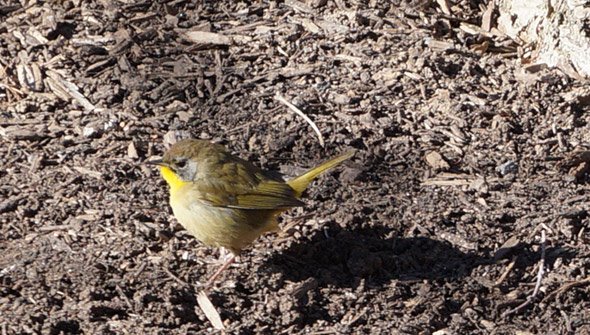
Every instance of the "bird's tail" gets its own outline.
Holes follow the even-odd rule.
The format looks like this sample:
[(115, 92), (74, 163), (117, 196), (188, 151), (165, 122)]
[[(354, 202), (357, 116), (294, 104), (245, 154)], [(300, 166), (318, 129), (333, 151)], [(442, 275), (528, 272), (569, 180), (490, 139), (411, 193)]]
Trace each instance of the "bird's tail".
[(319, 175), (327, 170), (336, 166), (353, 156), (355, 153), (355, 151), (349, 151), (345, 153), (329, 160), (311, 169), (304, 173), (300, 176), (293, 179), (287, 182), (288, 185), (296, 191), (296, 196), (299, 198), (305, 190), (310, 183)]

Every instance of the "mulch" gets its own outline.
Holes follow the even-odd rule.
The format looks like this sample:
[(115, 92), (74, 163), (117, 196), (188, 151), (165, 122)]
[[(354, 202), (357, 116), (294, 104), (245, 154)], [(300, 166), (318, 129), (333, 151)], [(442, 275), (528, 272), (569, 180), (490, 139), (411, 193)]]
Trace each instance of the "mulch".
[[(194, 137), (225, 144), (236, 155), (289, 177), (339, 152), (356, 148), (356, 156), (344, 166), (318, 179), (304, 195), (305, 208), (291, 210), (281, 217), (282, 232), (261, 237), (224, 276), (209, 296), (229, 333), (254, 334), (396, 333), (401, 334), (590, 334), (590, 248), (589, 221), (590, 118), (588, 86), (550, 68), (528, 73), (521, 64), (522, 46), (499, 33), (482, 33), (482, 18), (487, 8), (469, 0), (451, 4), (451, 15), (441, 12), (439, 2), (397, 1), (294, 0), (259, 2), (211, 1), (68, 1), (61, 2), (9, 1), (0, 6), (0, 327), (3, 334), (121, 334), (208, 333), (214, 330), (197, 303), (198, 285), (217, 269), (219, 252), (200, 244), (177, 224), (169, 207), (167, 189), (156, 170), (141, 163), (160, 154), (177, 138)], [(308, 123), (277, 99), (280, 95), (316, 123), (326, 143), (322, 147)]]

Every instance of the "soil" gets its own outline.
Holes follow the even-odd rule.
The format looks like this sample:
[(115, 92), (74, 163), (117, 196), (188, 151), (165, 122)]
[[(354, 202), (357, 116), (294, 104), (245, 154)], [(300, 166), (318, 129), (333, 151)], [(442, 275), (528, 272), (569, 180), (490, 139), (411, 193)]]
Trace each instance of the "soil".
[[(450, 14), (443, 14), (437, 1), (162, 1), (10, 1), (0, 4), (0, 328), (3, 334), (198, 334), (216, 332), (197, 303), (198, 286), (219, 267), (219, 251), (200, 244), (177, 224), (169, 208), (167, 188), (154, 168), (141, 163), (162, 154), (174, 138), (195, 137), (225, 144), (236, 155), (290, 177), (338, 152), (357, 149), (354, 159), (318, 179), (303, 196), (307, 206), (281, 215), (282, 232), (260, 237), (208, 294), (230, 334), (590, 334), (590, 144), (590, 92), (586, 83), (541, 66), (527, 67), (527, 49), (498, 33), (481, 30), (486, 3), (466, 0), (451, 3)], [(311, 127), (275, 97), (281, 95), (313, 120), (325, 139), (323, 148)]]

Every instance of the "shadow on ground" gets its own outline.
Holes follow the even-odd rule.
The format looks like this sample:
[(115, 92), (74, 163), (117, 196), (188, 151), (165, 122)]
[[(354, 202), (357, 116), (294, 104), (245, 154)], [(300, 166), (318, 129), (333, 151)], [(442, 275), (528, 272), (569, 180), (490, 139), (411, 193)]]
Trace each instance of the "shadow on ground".
[(295, 244), (269, 258), (267, 264), (269, 271), (282, 273), (285, 280), (298, 282), (310, 278), (315, 278), (320, 286), (332, 285), (340, 287), (356, 287), (363, 277), (371, 287), (383, 285), (393, 280), (410, 281), (414, 280), (456, 278), (469, 275), (472, 268), (480, 264), (489, 262), (489, 258), (463, 252), (448, 243), (422, 237), (396, 237), (392, 229), (382, 228), (365, 228), (346, 230), (335, 224), (323, 232), (319, 232), (304, 241)]

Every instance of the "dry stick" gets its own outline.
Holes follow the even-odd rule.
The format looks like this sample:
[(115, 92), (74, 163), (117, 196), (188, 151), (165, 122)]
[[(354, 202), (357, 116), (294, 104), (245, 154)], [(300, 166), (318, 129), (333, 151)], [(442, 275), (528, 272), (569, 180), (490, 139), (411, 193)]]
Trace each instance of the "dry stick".
[(494, 284), (494, 286), (500, 286), (507, 277), (512, 270), (516, 262), (517, 258), (517, 256), (513, 256), (512, 260), (511, 261), (506, 268), (504, 272), (500, 277)]
[(130, 310), (134, 311), (134, 307), (133, 305), (122, 289), (119, 285), (116, 285), (115, 287), (117, 292), (120, 296), (120, 297), (125, 303)]
[(168, 269), (164, 267), (164, 271), (174, 280), (182, 286), (186, 287), (190, 287), (190, 285), (175, 275)]
[(516, 307), (503, 313), (501, 317), (506, 317), (519, 311), (523, 309), (532, 303), (538, 292), (540, 288), (542, 279), (544, 272), (544, 268), (546, 249), (546, 242), (545, 229), (542, 229), (541, 234), (541, 258), (539, 264), (539, 269), (537, 275), (537, 279), (534, 291), (525, 301)]
[(569, 333), (573, 333), (573, 330), (571, 326), (571, 322), (569, 317), (566, 312), (565, 312), (562, 310), (560, 310), (560, 313), (565, 320), (565, 323), (566, 329), (568, 332)]
[(575, 281), (565, 284), (556, 290), (547, 295), (542, 301), (547, 301), (556, 297), (557, 296), (574, 287), (590, 284), (590, 276), (578, 281)]
[(544, 268), (546, 249), (546, 241), (545, 230), (544, 228), (541, 232), (541, 257), (538, 274), (537, 276), (537, 280), (534, 291), (533, 290), (532, 298), (534, 298), (537, 294), (540, 288), (542, 279), (544, 272)]
[(324, 140), (322, 135), (319, 129), (315, 123), (306, 115), (299, 109), (295, 106), (289, 102), (282, 96), (278, 93), (275, 97), (275, 99), (287, 106), (290, 109), (303, 118), (312, 128), (318, 136), (319, 141), (321, 146), (324, 147)]

